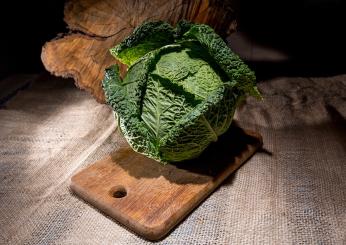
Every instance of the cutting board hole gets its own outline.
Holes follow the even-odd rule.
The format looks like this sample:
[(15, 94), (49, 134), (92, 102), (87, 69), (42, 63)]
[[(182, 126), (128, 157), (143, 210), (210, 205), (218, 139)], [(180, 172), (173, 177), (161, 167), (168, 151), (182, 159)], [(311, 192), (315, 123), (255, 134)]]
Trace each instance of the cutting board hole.
[(126, 196), (127, 194), (127, 193), (126, 189), (122, 186), (116, 186), (112, 188), (111, 187), (110, 193), (112, 197), (117, 198), (122, 198)]

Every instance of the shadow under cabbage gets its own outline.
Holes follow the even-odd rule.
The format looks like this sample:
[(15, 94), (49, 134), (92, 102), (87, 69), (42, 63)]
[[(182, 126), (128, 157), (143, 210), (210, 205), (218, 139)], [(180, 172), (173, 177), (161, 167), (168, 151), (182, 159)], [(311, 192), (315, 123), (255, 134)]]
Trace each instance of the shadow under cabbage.
[(229, 130), (224, 134), (220, 136), (217, 142), (211, 143), (208, 147), (198, 158), (191, 160), (163, 165), (156, 161), (148, 158), (141, 154), (134, 152), (129, 146), (121, 148), (112, 154), (112, 160), (116, 163), (132, 176), (138, 179), (143, 178), (157, 178), (161, 176), (173, 183), (182, 184), (202, 184), (214, 179), (222, 173), (229, 165), (233, 163), (236, 157), (246, 150), (249, 144), (254, 145), (262, 143), (258, 139), (245, 133), (234, 121)]

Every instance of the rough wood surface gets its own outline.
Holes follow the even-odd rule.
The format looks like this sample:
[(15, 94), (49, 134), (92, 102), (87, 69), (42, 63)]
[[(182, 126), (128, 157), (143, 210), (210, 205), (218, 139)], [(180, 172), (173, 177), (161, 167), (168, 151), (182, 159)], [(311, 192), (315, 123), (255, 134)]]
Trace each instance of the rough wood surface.
[(211, 145), (198, 159), (174, 165), (169, 164), (164, 166), (140, 154), (136, 153), (130, 148), (122, 148), (106, 158), (95, 163), (73, 176), (71, 182), (71, 189), (82, 198), (132, 230), (150, 240), (157, 240), (163, 237), (227, 178), (233, 172), (243, 164), (262, 144), (262, 139), (259, 134), (243, 130), (237, 127), (232, 127), (226, 134), (221, 137), (218, 142)]
[(181, 19), (186, 19), (194, 22), (210, 24), (220, 35), (225, 35), (231, 32), (235, 29), (235, 21), (233, 11), (229, 0), (224, 1), (216, 0), (175, 0), (169, 1), (151, 0), (71, 0), (65, 4), (64, 19), (70, 31), (69, 33), (59, 36), (55, 39), (48, 42), (43, 46), (41, 56), (44, 65), (46, 69), (55, 75), (66, 77), (73, 77), (78, 87), (88, 90), (99, 102), (104, 102), (104, 95), (101, 86), (101, 81), (103, 77), (105, 68), (116, 62), (109, 54), (108, 49), (118, 43), (131, 33), (134, 28), (146, 20), (165, 20), (174, 25)]

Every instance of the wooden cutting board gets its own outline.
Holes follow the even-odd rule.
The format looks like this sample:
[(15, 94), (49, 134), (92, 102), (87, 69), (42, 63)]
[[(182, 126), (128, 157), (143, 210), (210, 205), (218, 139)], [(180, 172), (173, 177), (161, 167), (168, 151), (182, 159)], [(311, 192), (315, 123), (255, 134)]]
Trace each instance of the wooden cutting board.
[(262, 144), (262, 137), (257, 133), (243, 130), (236, 126), (232, 126), (228, 132), (219, 138), (218, 142), (214, 143), (197, 159), (173, 165), (169, 164), (164, 166), (157, 162), (135, 152), (129, 147), (120, 149), (103, 159), (92, 164), (72, 177), (71, 188), (76, 194), (111, 217), (145, 238), (151, 240), (158, 240), (162, 238), (197, 206), (233, 172), (243, 164)]

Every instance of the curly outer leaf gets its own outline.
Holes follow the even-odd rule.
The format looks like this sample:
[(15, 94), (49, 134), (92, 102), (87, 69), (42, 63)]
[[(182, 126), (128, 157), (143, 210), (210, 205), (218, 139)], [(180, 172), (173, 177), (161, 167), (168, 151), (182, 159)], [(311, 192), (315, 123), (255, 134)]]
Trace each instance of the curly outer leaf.
[(116, 65), (109, 67), (106, 71), (105, 77), (102, 83), (105, 93), (107, 102), (117, 113), (119, 120), (119, 125), (122, 132), (125, 137), (134, 150), (138, 152), (145, 153), (150, 157), (159, 160), (158, 153), (154, 144), (149, 136), (149, 132), (144, 122), (141, 120), (139, 112), (140, 99), (145, 88), (144, 82), (146, 78), (147, 71), (149, 64), (143, 60), (143, 62), (137, 63), (137, 66), (132, 66), (130, 70), (135, 71), (138, 76), (132, 76), (130, 72), (125, 78), (123, 82), (120, 78), (118, 68)]
[(168, 44), (174, 43), (174, 31), (172, 27), (167, 23), (160, 21), (154, 22), (147, 22), (143, 24), (135, 29), (132, 35), (131, 35), (115, 47), (110, 49), (111, 54), (120, 61), (126, 65), (130, 66), (147, 53)]
[(193, 38), (197, 40), (207, 49), (209, 53), (226, 73), (231, 80), (231, 81), (236, 83), (236, 85), (239, 89), (256, 97), (261, 98), (261, 96), (255, 84), (256, 78), (254, 72), (241, 60), (239, 56), (232, 52), (232, 51), (222, 39), (219, 35), (216, 34), (212, 28), (207, 25), (199, 24), (194, 24), (183, 36), (186, 38)]

